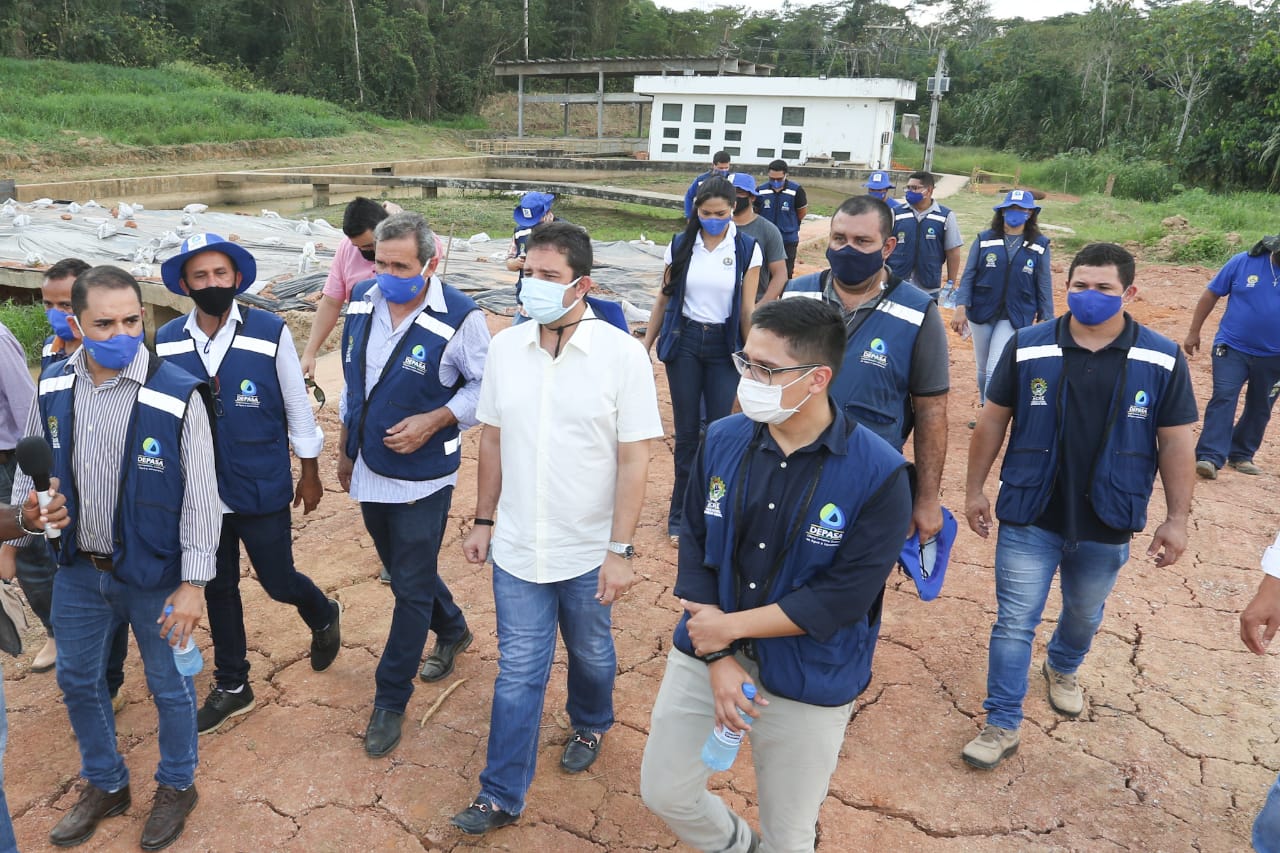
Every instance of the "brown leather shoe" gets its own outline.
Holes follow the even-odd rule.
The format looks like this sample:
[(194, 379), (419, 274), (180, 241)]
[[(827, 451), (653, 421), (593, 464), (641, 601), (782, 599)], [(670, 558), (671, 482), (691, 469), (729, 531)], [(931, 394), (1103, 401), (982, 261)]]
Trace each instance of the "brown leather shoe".
[(151, 851), (164, 849), (177, 840), (185, 829), (185, 819), (195, 806), (198, 800), (198, 794), (194, 784), (186, 790), (181, 790), (165, 785), (158, 786), (150, 815), (144, 827), (140, 842), (142, 849)]
[(50, 832), (49, 839), (54, 846), (69, 847), (81, 844), (92, 837), (102, 819), (120, 814), (127, 810), (131, 803), (130, 789), (128, 785), (115, 792), (108, 793), (86, 781), (78, 801)]

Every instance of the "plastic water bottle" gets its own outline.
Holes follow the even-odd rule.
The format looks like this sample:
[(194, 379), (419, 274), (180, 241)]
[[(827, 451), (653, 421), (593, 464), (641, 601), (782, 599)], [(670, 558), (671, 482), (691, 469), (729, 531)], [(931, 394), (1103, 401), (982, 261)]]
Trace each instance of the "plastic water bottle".
[[(743, 736), (743, 732), (734, 732), (716, 724), (709, 735), (701, 751), (701, 759), (708, 768), (717, 772), (729, 769), (737, 757)], [(742, 689), (744, 696), (749, 700), (753, 700), (757, 693), (755, 685), (744, 683)], [(739, 708), (740, 715), (749, 723), (751, 718)]]
[(195, 644), (193, 636), (189, 636), (185, 645), (172, 647), (176, 667), (181, 675), (188, 677), (194, 676), (203, 670), (203, 656)]
[(957, 307), (958, 286), (953, 282), (951, 283), (944, 283), (939, 296), (939, 305), (944, 308), (949, 309), (953, 309)]

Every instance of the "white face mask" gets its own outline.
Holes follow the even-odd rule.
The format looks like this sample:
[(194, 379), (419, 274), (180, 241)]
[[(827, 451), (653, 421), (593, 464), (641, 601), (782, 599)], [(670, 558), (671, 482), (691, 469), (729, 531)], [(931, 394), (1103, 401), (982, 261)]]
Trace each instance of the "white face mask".
[(526, 275), (521, 280), (521, 302), (528, 316), (541, 325), (547, 325), (560, 319), (579, 302), (580, 297), (568, 306), (563, 305), (564, 294), (577, 285), (580, 277), (567, 284), (561, 284)]
[(740, 378), (737, 394), (743, 413), (750, 419), (759, 423), (774, 424), (781, 424), (798, 411), (812, 394), (808, 395), (793, 408), (783, 408), (781, 404), (782, 395), (785, 389), (807, 377), (816, 367), (806, 370), (800, 377), (784, 385), (771, 385), (763, 383), (746, 376)]

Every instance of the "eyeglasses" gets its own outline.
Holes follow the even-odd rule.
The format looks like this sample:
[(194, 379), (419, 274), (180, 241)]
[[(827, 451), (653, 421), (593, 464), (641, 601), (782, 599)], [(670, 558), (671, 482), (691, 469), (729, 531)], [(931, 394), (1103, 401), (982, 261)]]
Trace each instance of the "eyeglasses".
[(214, 413), (216, 417), (220, 418), (224, 416), (224, 412), (220, 394), (220, 383), (218, 375), (211, 376), (209, 385), (211, 390)]
[(733, 363), (740, 376), (744, 376), (761, 383), (771, 385), (775, 374), (804, 370), (812, 370), (824, 365), (814, 363), (783, 367), (770, 368), (749, 361), (743, 351), (732, 353)]
[(912, 185), (908, 184), (905, 189), (914, 192), (926, 192), (929, 188), (923, 185)]
[(304, 386), (313, 393), (314, 398), (319, 405), (322, 410), (326, 401), (326, 395), (322, 388), (319, 387), (313, 378), (308, 377), (304, 378)]

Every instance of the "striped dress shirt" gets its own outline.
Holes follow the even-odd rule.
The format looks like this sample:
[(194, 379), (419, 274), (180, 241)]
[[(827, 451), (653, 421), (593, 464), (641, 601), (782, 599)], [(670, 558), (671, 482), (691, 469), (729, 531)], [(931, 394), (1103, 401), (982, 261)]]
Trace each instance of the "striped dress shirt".
[[(72, 463), (77, 494), (76, 544), (83, 551), (107, 555), (113, 554), (113, 535), (128, 428), (140, 389), (147, 379), (149, 352), (141, 346), (131, 363), (118, 374), (95, 387), (81, 347), (63, 364), (63, 373), (74, 372), (74, 438)], [(221, 533), (222, 516), (215, 472), (212, 435), (206, 407), (201, 396), (195, 392), (187, 402), (182, 429), (181, 463), (184, 480), (184, 496), (180, 516), (183, 580), (208, 581), (215, 577), (215, 556)], [(25, 435), (44, 435), (37, 398), (27, 418)], [(25, 497), (33, 486), (30, 476), (20, 471), (15, 479), (13, 495)]]

